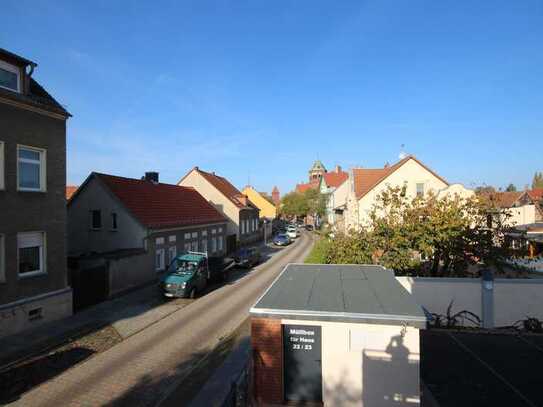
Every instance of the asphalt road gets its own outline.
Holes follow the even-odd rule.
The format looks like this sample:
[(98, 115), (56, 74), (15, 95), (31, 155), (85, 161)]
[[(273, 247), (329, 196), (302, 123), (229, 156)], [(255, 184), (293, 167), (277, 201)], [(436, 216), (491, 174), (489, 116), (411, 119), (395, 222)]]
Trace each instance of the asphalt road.
[[(312, 236), (304, 233), (294, 244), (278, 253), (246, 275), (233, 279), (223, 286), (205, 295), (155, 324), (106, 351), (77, 366), (23, 395), (14, 405), (53, 406), (63, 405), (84, 406), (106, 405), (111, 406), (155, 406), (168, 398), (175, 389), (179, 389), (183, 382), (218, 344), (238, 327), (248, 316), (248, 310), (288, 263), (304, 261), (312, 246)], [(189, 400), (179, 400), (180, 406)]]

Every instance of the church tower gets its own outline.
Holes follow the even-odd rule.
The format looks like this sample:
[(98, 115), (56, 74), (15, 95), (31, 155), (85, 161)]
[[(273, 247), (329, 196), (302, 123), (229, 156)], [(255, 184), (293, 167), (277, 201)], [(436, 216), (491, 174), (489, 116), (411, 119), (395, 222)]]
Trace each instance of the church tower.
[(309, 171), (309, 182), (311, 183), (315, 183), (320, 182), (320, 180), (327, 171), (323, 164), (320, 160), (316, 160), (313, 165)]

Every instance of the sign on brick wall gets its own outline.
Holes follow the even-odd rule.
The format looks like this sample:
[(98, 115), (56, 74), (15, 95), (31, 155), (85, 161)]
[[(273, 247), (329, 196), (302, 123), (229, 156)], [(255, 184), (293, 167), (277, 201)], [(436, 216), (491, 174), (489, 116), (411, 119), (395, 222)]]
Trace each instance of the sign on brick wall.
[(285, 394), (285, 399), (289, 401), (311, 401), (318, 402), (322, 401), (322, 376), (321, 353), (321, 326), (293, 325), (283, 325), (283, 332), (284, 364), (283, 366)]

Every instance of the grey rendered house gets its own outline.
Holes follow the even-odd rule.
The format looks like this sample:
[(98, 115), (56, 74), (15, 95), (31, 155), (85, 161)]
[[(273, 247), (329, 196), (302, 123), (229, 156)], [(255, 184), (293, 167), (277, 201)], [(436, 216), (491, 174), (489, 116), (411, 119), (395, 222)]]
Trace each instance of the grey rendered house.
[(141, 179), (128, 178), (92, 172), (68, 202), (68, 253), (71, 260), (79, 264), (80, 269), (95, 269), (103, 266), (106, 270), (107, 297), (156, 279), (158, 273), (164, 271), (174, 257), (184, 251), (195, 251), (206, 252), (211, 256), (223, 256), (225, 252), (226, 219), (194, 189), (175, 185), (160, 183), (156, 172), (149, 172)]
[(66, 261), (66, 203), (65, 196), (66, 174), (66, 122), (70, 114), (32, 78), (37, 64), (0, 48), (0, 337), (17, 333), (25, 329), (68, 316), (72, 314), (72, 292), (67, 282)]
[(261, 232), (259, 226), (259, 209), (241, 192), (225, 178), (214, 173), (207, 172), (202, 170), (198, 167), (193, 167), (178, 183), (178, 185), (195, 188), (199, 193), (219, 210), (228, 220), (228, 224), (227, 249), (229, 253), (234, 250), (238, 246), (244, 246), (258, 241), (261, 237)]

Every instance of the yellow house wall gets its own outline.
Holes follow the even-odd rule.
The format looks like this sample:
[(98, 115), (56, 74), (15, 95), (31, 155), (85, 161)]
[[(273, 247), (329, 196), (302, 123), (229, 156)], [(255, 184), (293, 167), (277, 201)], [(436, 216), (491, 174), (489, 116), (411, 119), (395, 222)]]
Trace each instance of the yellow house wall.
[(257, 191), (250, 187), (246, 187), (242, 192), (243, 194), (248, 196), (249, 200), (254, 204), (260, 209), (260, 218), (267, 218), (274, 219), (277, 214), (276, 207), (268, 201)]

